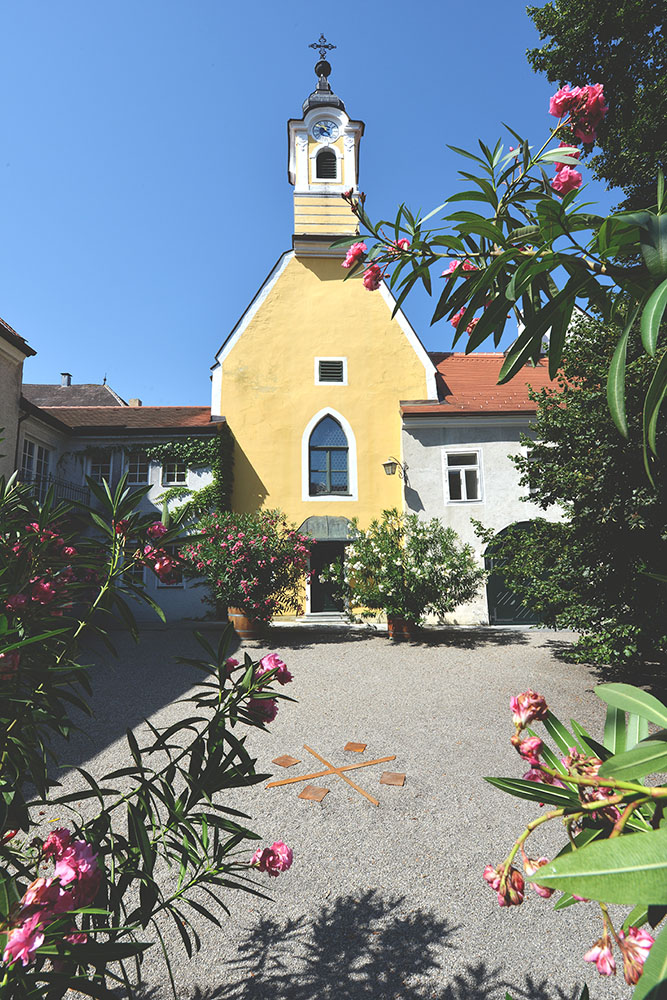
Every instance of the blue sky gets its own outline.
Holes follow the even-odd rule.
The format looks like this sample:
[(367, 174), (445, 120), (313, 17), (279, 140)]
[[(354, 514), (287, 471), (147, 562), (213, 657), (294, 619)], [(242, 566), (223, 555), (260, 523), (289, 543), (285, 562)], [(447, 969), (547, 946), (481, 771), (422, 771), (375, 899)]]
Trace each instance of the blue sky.
[[(549, 125), (548, 98), (555, 88), (530, 70), (524, 53), (538, 38), (521, 2), (426, 0), (412, 7), (396, 0), (327, 9), (309, 0), (253, 0), (241, 5), (222, 0), (117, 0), (106, 4), (85, 0), (15, 0), (2, 11), (3, 63), (0, 313), (39, 353), (25, 364), (25, 381), (56, 382), (62, 370), (72, 371), (75, 383), (108, 381), (123, 397), (140, 396), (146, 405), (206, 404), (210, 401), (209, 370), (215, 352), (282, 251), (292, 244), (292, 189), (286, 179), (286, 120), (300, 115), (301, 102), (313, 88), (315, 53), (307, 47), (323, 31), (335, 44), (331, 82), (352, 117), (365, 120), (360, 180), (372, 218), (392, 217), (400, 201), (429, 211), (460, 187), (456, 172), (464, 164), (445, 144), (472, 148), (479, 137), (494, 143), (504, 121), (533, 140), (542, 139)], [(449, 350), (452, 330), (448, 324), (428, 325), (433, 304), (423, 292), (407, 299), (406, 310), (429, 350)], [(593, 181), (586, 192), (605, 209), (619, 199)]]

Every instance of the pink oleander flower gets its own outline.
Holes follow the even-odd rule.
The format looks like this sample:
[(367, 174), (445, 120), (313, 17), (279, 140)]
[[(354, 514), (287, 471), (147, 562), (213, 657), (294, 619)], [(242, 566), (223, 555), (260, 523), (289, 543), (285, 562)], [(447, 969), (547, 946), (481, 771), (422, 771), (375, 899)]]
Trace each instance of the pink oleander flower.
[(235, 667), (240, 666), (240, 661), (231, 657), (226, 659), (225, 664), (226, 670), (228, 674), (231, 674)]
[(510, 705), (513, 721), (517, 729), (523, 729), (533, 721), (539, 721), (545, 718), (548, 711), (548, 707), (544, 697), (529, 689), (519, 695), (511, 698)]
[(596, 140), (598, 128), (608, 111), (608, 107), (605, 103), (603, 84), (589, 84), (580, 89), (581, 100), (579, 108), (573, 111), (573, 123), (575, 136), (585, 144), (591, 144)]
[(524, 899), (524, 881), (522, 876), (518, 870), (510, 867), (507, 877), (503, 883), (502, 877), (497, 893), (498, 902), (501, 907), (516, 905), (520, 905)]
[(579, 106), (581, 102), (582, 90), (580, 87), (575, 87), (572, 91), (567, 83), (563, 88), (559, 89), (550, 99), (549, 108), (549, 113), (554, 116), (561, 118), (571, 113), (573, 109)]
[(502, 866), (495, 867), (488, 863), (483, 872), (483, 877), (487, 882), (491, 888), (497, 891), (499, 887), (502, 873)]
[(253, 856), (251, 860), (251, 864), (260, 870), (266, 872), (271, 876), (277, 877), (282, 871), (286, 871), (291, 867), (293, 860), (293, 851), (283, 841), (278, 841), (273, 843), (270, 848), (258, 849)]
[(21, 900), (22, 909), (27, 910), (34, 907), (38, 907), (42, 910), (51, 910), (55, 909), (61, 895), (61, 891), (59, 883), (56, 879), (39, 877), (32, 882), (26, 890)]
[(114, 524), (114, 530), (117, 535), (126, 535), (130, 523), (128, 519), (121, 519)]
[(628, 985), (636, 985), (643, 972), (643, 967), (654, 941), (652, 935), (646, 931), (637, 927), (632, 926), (628, 928), (627, 935), (621, 929), (618, 934), (620, 941), (619, 946), (623, 957), (624, 977)]
[(543, 741), (537, 737), (531, 737), (521, 740), (517, 732), (512, 736), (511, 741), (518, 753), (523, 758), (533, 767), (539, 766), (540, 762), (539, 757), (543, 748)]
[(368, 290), (373, 291), (379, 289), (382, 278), (382, 272), (380, 267), (376, 264), (371, 264), (364, 273), (363, 280), (364, 287)]
[(505, 878), (505, 866), (502, 864), (495, 867), (489, 864), (484, 868), (483, 878), (496, 893), (499, 905), (503, 907), (522, 904), (524, 896), (524, 881), (519, 871), (511, 867)]
[(35, 951), (41, 946), (44, 940), (43, 925), (43, 914), (37, 913), (27, 918), (20, 926), (9, 931), (7, 942), (3, 955), (3, 962), (10, 964), (20, 960), (25, 968), (33, 959)]
[[(532, 876), (543, 866), (549, 863), (549, 859), (545, 857), (541, 857), (537, 859), (526, 857), (524, 859), (524, 872), (528, 877)], [(555, 890), (541, 886), (533, 882), (529, 882), (533, 889), (543, 898), (550, 898), (553, 894)]]
[(451, 325), (456, 329), (458, 326), (465, 312), (465, 308), (464, 307), (459, 310), (459, 312), (454, 315), (450, 320)]
[(160, 522), (156, 522), (147, 527), (147, 534), (152, 538), (157, 540), (162, 537), (166, 534), (168, 530), (165, 525)]
[(19, 668), (20, 660), (20, 654), (17, 650), (6, 653), (0, 653), (0, 680), (5, 681), (10, 681), (15, 678)]
[(5, 609), (12, 612), (20, 611), (27, 605), (29, 601), (28, 597), (24, 594), (19, 593), (19, 594), (10, 595), (5, 602)]
[(32, 600), (42, 605), (47, 605), (56, 598), (56, 588), (53, 583), (44, 579), (34, 581), (32, 589)]
[(603, 938), (599, 939), (595, 944), (583, 957), (583, 961), (595, 963), (597, 970), (600, 975), (607, 976), (616, 974), (616, 966), (609, 939), (606, 933)]
[(395, 254), (399, 253), (410, 248), (410, 242), (407, 238), (402, 238), (392, 243), (392, 244), (389, 250), (390, 253)]
[(97, 863), (97, 855), (92, 849), (91, 845), (81, 840), (73, 840), (65, 849), (57, 860), (53, 874), (54, 878), (60, 879), (60, 885), (64, 887), (70, 886), (72, 890), (71, 904), (67, 907), (73, 909), (80, 906), (87, 905), (93, 900), (97, 892), (101, 876), (101, 872)]
[(545, 772), (539, 767), (533, 767), (522, 775), (524, 780), (551, 785), (558, 787), (565, 787), (559, 779)]
[(255, 677), (259, 677), (268, 672), (277, 668), (275, 679), (282, 685), (289, 683), (293, 678), (286, 665), (277, 654), (273, 653), (265, 656), (261, 659), (259, 665), (255, 669)]
[(44, 842), (42, 848), (42, 853), (44, 857), (54, 856), (56, 860), (60, 859), (65, 851), (70, 845), (72, 841), (72, 837), (70, 831), (65, 828), (57, 828), (50, 833)]
[(441, 275), (443, 277), (447, 277), (454, 273), (461, 274), (464, 272), (470, 272), (480, 270), (477, 266), (473, 265), (469, 259), (466, 259), (461, 262), (460, 260), (454, 260), (450, 261), (448, 268), (443, 271)]
[(350, 268), (367, 252), (367, 245), (363, 242), (359, 242), (352, 245), (348, 250), (344, 261), (342, 262), (341, 266), (345, 268)]
[(564, 197), (567, 193), (580, 187), (582, 182), (582, 176), (580, 172), (575, 170), (567, 165), (563, 165), (551, 181), (551, 187), (560, 197)]
[(84, 932), (79, 932), (75, 927), (71, 933), (64, 936), (64, 940), (74, 945), (79, 944), (85, 944), (88, 940), (88, 935)]
[(262, 699), (250, 698), (247, 707), (249, 713), (261, 722), (267, 723), (271, 722), (276, 718), (278, 711), (278, 705), (276, 699)]

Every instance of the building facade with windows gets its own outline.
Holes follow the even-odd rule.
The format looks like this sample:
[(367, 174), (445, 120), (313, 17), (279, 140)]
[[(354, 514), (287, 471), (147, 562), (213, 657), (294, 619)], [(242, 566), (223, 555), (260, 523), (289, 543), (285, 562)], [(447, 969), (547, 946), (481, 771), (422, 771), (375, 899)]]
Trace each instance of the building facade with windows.
[(536, 391), (555, 385), (549, 378), (547, 359), (543, 359), (535, 366), (525, 366), (507, 385), (497, 385), (504, 354), (475, 353), (471, 354), (431, 354), (440, 378), (440, 398), (436, 401), (402, 401), (403, 441), (402, 451), (407, 468), (405, 508), (426, 519), (438, 517), (476, 550), (480, 560), (486, 560), (490, 580), (475, 602), (460, 608), (453, 618), (462, 623), (518, 624), (533, 621), (530, 610), (522, 607), (494, 573), (492, 557), (474, 531), (473, 518), (498, 534), (513, 524), (523, 524), (538, 516), (557, 520), (561, 512), (555, 507), (545, 512), (529, 501), (530, 488), (520, 486), (519, 475), (511, 456), (527, 454), (523, 436), (532, 437), (531, 420), (537, 407), (528, 394), (531, 388)]
[[(69, 373), (63, 373), (60, 385), (24, 384), (17, 408), (19, 429), (16, 468), (21, 480), (32, 485), (37, 496), (43, 499), (50, 488), (58, 499), (92, 501), (87, 479), (100, 483), (105, 479), (113, 489), (124, 473), (129, 487), (150, 487), (140, 506), (146, 512), (160, 518), (164, 493), (175, 487), (194, 491), (211, 483), (211, 469), (207, 466), (191, 466), (169, 454), (169, 444), (186, 438), (206, 439), (217, 433), (219, 421), (211, 421), (210, 407), (144, 407), (138, 399), (126, 402), (107, 385), (76, 385)], [(131, 571), (136, 579), (141, 579), (149, 595), (162, 607), (168, 620), (204, 617), (211, 611), (205, 599), (208, 592), (204, 582), (179, 575), (173, 583), (164, 584), (148, 569), (137, 566)], [(146, 605), (138, 604), (134, 610), (139, 620), (155, 620), (155, 613)]]

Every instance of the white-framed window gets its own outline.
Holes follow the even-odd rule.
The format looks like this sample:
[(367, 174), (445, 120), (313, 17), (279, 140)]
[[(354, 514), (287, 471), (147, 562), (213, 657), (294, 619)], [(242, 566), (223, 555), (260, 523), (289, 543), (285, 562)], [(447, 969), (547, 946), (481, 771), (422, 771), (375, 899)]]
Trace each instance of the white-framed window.
[[(184, 575), (179, 564), (170, 579), (162, 580), (157, 576), (157, 585), (158, 589), (176, 589), (185, 587)], [(178, 557), (178, 547), (174, 545), (170, 545), (165, 547), (167, 554), (173, 557)]]
[(347, 358), (338, 356), (334, 357), (328, 356), (326, 357), (316, 357), (314, 360), (314, 376), (316, 385), (334, 385), (336, 384), (347, 385)]
[(358, 500), (357, 455), (356, 439), (352, 427), (344, 416), (329, 406), (316, 413), (305, 427), (302, 438), (302, 500), (309, 502), (349, 502)]
[(163, 463), (162, 468), (162, 486), (187, 485), (187, 463), (180, 461), (168, 461)]
[(144, 452), (137, 451), (130, 454), (128, 458), (127, 471), (127, 483), (130, 485), (145, 485), (149, 483), (149, 461)]
[(37, 480), (44, 480), (48, 477), (50, 469), (50, 461), (51, 453), (49, 449), (31, 440), (26, 438), (23, 442), (21, 466), (21, 477), (26, 480), (30, 481)]
[(444, 458), (447, 502), (452, 503), (478, 501), (482, 499), (481, 453), (477, 448), (466, 451), (445, 451)]
[(111, 456), (106, 457), (91, 457), (89, 464), (89, 477), (99, 484), (105, 479), (108, 484), (111, 480)]

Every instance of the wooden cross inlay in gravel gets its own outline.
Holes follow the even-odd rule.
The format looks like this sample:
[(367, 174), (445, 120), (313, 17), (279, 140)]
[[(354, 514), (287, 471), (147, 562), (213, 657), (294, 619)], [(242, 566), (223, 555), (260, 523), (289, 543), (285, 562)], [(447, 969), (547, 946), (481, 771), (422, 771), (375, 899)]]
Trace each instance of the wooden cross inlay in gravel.
[[(329, 775), (335, 775), (339, 777), (374, 805), (379, 806), (379, 801), (374, 798), (350, 779), (344, 772), (387, 762), (396, 759), (395, 755), (385, 757), (374, 760), (336, 767), (307, 745), (303, 748), (323, 763), (327, 769), (300, 777), (294, 777), (268, 783), (265, 787), (268, 788), (297, 783)], [(353, 746), (361, 746), (360, 743)]]

